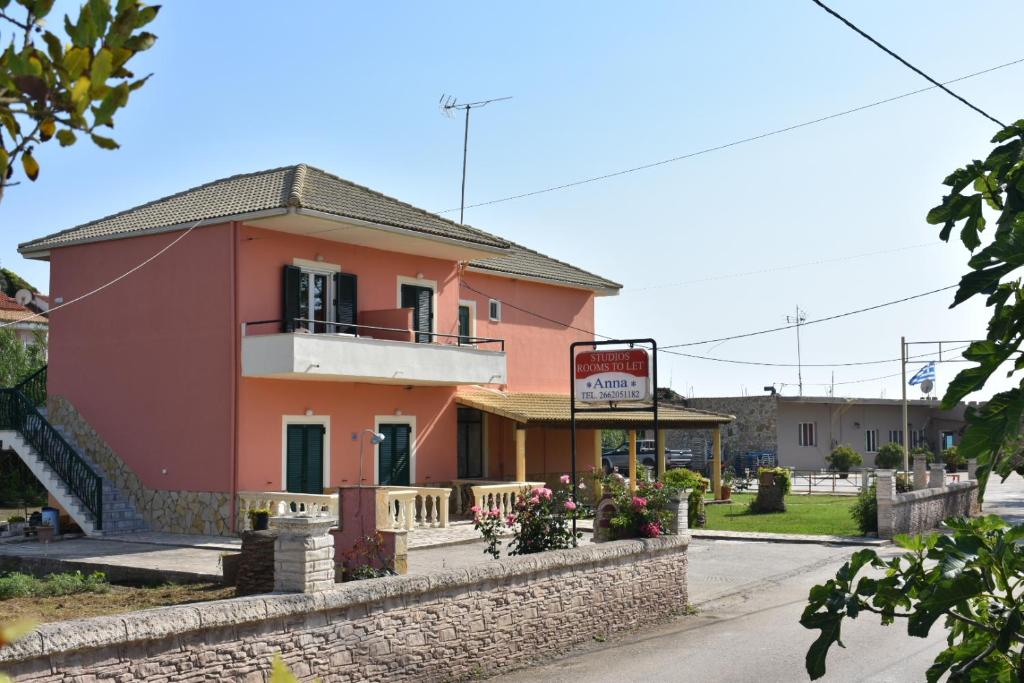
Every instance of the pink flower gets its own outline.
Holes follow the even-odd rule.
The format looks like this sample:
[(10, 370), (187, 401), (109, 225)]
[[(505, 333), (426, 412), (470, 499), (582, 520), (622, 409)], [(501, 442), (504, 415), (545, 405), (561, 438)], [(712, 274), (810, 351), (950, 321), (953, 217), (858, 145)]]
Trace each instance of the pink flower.
[(551, 489), (545, 487), (541, 489), (540, 494), (543, 498), (551, 500), (553, 493)]
[(660, 536), (662, 532), (661, 526), (656, 522), (651, 522), (643, 526), (642, 531), (644, 537), (651, 538), (656, 538)]
[(653, 485), (655, 489), (660, 490), (664, 488), (664, 484), (659, 481), (654, 483), (654, 485)]
[(646, 507), (648, 502), (646, 498), (640, 497), (635, 495), (632, 499), (632, 505), (637, 508), (642, 508)]
[(479, 505), (475, 505), (470, 508), (470, 511), (476, 514), (480, 513), (481, 512), (481, 508)]
[(567, 475), (562, 475), (560, 478), (560, 483), (564, 484), (568, 484), (571, 480), (570, 476), (566, 474)]
[(540, 500), (538, 496), (535, 495), (529, 499), (529, 502), (534, 505), (540, 504)]
[(581, 490), (582, 490), (586, 489), (586, 485), (585, 483), (581, 481), (579, 484), (578, 488)]
[(497, 508), (493, 508), (489, 510), (487, 514), (489, 517), (496, 518), (500, 517), (500, 512)]
[(575, 502), (571, 500), (566, 500), (568, 501), (565, 501), (564, 505), (567, 510), (576, 510), (577, 506)]
[(517, 519), (515, 515), (509, 515), (506, 519), (506, 525), (511, 526), (515, 524)]

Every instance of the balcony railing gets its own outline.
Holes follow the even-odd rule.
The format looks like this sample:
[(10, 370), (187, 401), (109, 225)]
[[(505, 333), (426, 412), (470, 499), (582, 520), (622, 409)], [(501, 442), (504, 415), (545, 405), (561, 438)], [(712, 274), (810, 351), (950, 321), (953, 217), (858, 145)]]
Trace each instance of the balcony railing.
[(248, 513), (252, 510), (268, 510), (271, 516), (301, 516), (338, 518), (338, 494), (314, 494), (294, 493), (281, 491), (271, 492), (242, 491), (238, 493), (238, 515), (237, 530), (249, 530), (251, 526)]
[[(292, 320), (295, 334), (320, 334), (361, 338), (410, 341), (426, 338), (431, 343), (479, 348), (489, 344), (492, 350), (505, 351), (505, 339), (495, 338), (475, 337), (463, 335), (420, 331), (415, 329), (346, 323), (300, 318), (296, 318)], [(269, 334), (280, 332), (287, 321), (280, 319), (242, 322), (242, 337), (257, 334)], [(259, 328), (266, 331), (252, 332), (250, 328)], [(277, 330), (270, 330), (271, 326), (277, 325)], [(396, 335), (402, 335), (406, 338), (396, 339)]]
[(412, 530), (416, 528), (447, 528), (449, 520), (449, 500), (452, 488), (436, 487), (383, 487), (377, 491), (377, 527), (386, 530)]

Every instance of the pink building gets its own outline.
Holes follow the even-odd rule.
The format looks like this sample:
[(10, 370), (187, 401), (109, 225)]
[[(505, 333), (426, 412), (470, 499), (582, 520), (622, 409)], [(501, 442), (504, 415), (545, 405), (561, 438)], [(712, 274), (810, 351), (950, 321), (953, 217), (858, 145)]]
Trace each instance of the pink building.
[[(100, 515), (107, 532), (140, 528), (230, 534), (244, 492), (286, 492), (316, 495), (345, 484), (436, 487), (460, 480), (506, 480), (556, 476), (568, 467), (567, 432), (528, 425), (479, 400), (481, 396), (560, 395), (567, 406), (569, 343), (590, 338), (596, 297), (616, 294), (621, 285), (485, 232), (458, 224), (304, 164), (223, 179), (21, 245), (21, 254), (51, 263), (50, 297), (55, 306), (100, 286), (159, 253), (140, 269), (93, 296), (51, 313), (48, 418), (104, 478)], [(598, 432), (582, 431), (581, 450), (593, 454)], [(371, 431), (386, 436), (380, 445), (371, 444)]]

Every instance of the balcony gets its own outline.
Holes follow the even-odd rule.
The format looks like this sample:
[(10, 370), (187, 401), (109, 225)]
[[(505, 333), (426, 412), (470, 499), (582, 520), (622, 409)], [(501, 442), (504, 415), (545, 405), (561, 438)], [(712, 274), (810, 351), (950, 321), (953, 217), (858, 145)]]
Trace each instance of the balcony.
[(360, 315), (360, 325), (298, 319), (294, 321), (298, 331), (282, 333), (283, 320), (256, 321), (242, 324), (242, 377), (355, 382), (404, 385), (434, 385), (505, 384), (507, 375), (507, 366), (503, 340), (465, 337), (413, 330), (411, 325), (395, 326), (362, 323), (397, 320), (400, 324), (406, 320), (405, 308), (394, 311), (368, 311)]

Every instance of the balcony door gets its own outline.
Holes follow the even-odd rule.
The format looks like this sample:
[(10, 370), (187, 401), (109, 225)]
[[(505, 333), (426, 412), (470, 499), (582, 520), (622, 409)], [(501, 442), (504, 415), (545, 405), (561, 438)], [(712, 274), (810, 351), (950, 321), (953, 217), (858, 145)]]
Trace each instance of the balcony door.
[[(316, 333), (332, 333), (355, 334), (357, 318), (357, 279), (355, 275), (311, 266), (287, 265), (284, 269), (283, 297), (284, 327), (286, 332), (305, 330)], [(343, 323), (338, 325), (327, 323)]]
[(415, 342), (420, 343), (430, 343), (433, 339), (434, 312), (433, 308), (434, 290), (430, 287), (408, 284), (401, 284), (400, 295), (400, 307), (413, 309), (413, 329), (415, 333)]
[(412, 430), (411, 424), (396, 422), (378, 425), (379, 432), (385, 436), (384, 441), (378, 445), (378, 486), (409, 486), (411, 482)]
[(484, 474), (483, 440), (484, 436), (482, 412), (476, 409), (459, 407), (457, 414), (457, 475), (459, 479), (470, 478), (482, 478)]
[(322, 494), (324, 490), (324, 456), (325, 426), (321, 424), (286, 424), (286, 491), (294, 493)]

